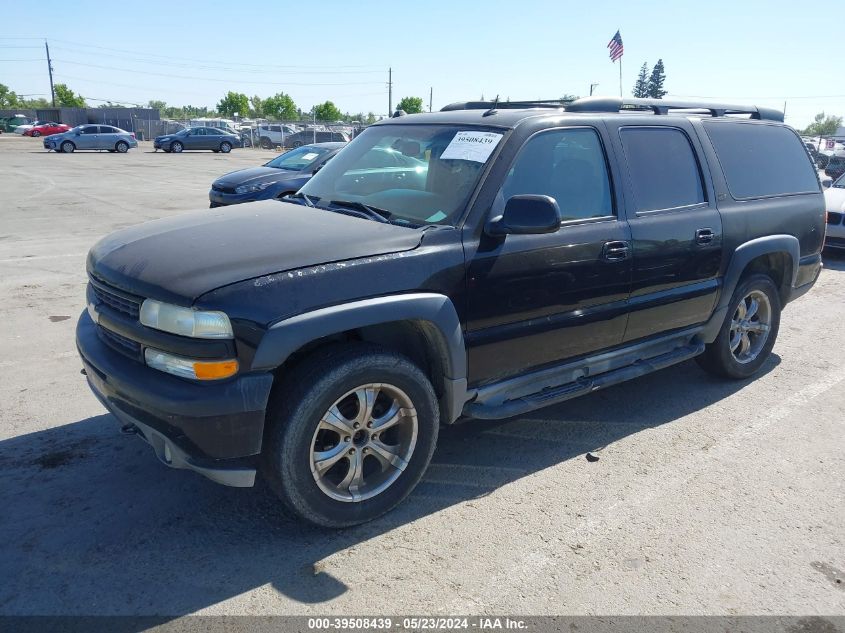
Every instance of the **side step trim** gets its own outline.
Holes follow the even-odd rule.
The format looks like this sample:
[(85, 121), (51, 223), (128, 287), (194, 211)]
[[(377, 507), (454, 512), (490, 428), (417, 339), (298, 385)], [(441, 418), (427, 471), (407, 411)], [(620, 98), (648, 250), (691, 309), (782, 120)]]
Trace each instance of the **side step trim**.
[(524, 414), (528, 412), (555, 404), (668, 367), (699, 355), (704, 351), (704, 343), (693, 342), (687, 345), (653, 357), (639, 360), (629, 365), (593, 376), (580, 378), (572, 382), (499, 403), (470, 402), (464, 408), (464, 414), (469, 417), (481, 419), (502, 419)]

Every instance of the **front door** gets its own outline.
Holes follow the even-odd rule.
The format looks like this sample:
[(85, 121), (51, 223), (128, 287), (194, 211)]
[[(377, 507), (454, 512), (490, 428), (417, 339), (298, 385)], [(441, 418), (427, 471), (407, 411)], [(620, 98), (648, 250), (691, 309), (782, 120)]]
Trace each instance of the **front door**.
[(628, 215), (633, 247), (633, 271), (629, 318), (624, 340), (632, 341), (669, 330), (687, 327), (704, 322), (711, 314), (719, 289), (719, 274), (722, 257), (722, 226), (706, 164), (697, 157), (702, 155), (699, 141), (690, 123), (686, 121), (661, 122), (656, 116), (655, 124), (643, 125), (608, 124), (627, 176), (623, 180), (626, 192)]
[(500, 214), (508, 197), (520, 194), (539, 194), (554, 197), (561, 210), (561, 229), (555, 233), (536, 235), (481, 236), (477, 244), (467, 244), (468, 262), (467, 340), (470, 383), (475, 386), (620, 344), (624, 334), (631, 273), (630, 234), (626, 221), (617, 214), (605, 150), (606, 132), (593, 126), (545, 130), (529, 138), (518, 153), (492, 208), (491, 217)]
[(76, 149), (96, 149), (99, 137), (98, 126), (94, 125), (89, 125), (81, 127), (80, 134), (75, 140)]

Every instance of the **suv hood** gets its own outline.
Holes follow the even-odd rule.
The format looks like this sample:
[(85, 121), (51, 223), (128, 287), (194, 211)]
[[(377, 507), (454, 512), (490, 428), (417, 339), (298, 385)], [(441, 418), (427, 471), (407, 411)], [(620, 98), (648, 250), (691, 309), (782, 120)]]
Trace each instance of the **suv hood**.
[(130, 293), (188, 306), (198, 297), (219, 287), (260, 276), (339, 261), (411, 250), (419, 245), (423, 231), (279, 201), (262, 201), (202, 211), (149, 222), (112, 233), (94, 245), (87, 256), (88, 273)]
[(215, 181), (215, 184), (230, 186), (236, 186), (248, 183), (255, 182), (269, 181), (273, 182), (285, 180), (301, 176), (301, 172), (262, 166), (261, 167), (249, 168), (240, 170), (226, 174)]

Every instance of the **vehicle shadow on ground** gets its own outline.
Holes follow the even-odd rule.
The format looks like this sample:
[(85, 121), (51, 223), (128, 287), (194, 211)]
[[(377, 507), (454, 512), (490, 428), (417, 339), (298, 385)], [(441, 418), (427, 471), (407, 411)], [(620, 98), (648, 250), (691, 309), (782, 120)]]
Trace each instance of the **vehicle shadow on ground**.
[[(672, 422), (720, 401), (746, 386), (749, 381), (722, 381), (709, 376), (689, 362), (527, 416), (501, 421), (471, 421), (442, 429), (435, 458), (424, 480), (405, 503), (381, 519), (353, 529), (335, 532), (306, 526), (287, 514), (261, 484), (252, 490), (220, 487), (190, 472), (170, 470), (157, 462), (150, 448), (137, 438), (118, 435), (116, 419), (107, 414), (0, 442), (0, 565), (5, 579), (0, 588), (0, 614), (120, 614), (173, 616), (188, 614), (262, 587), (304, 604), (320, 604), (354, 589), (320, 568), (322, 559), (448, 507), (487, 495), (502, 486), (566, 460), (579, 459), (586, 470), (594, 466), (584, 458), (585, 453), (641, 431)], [(772, 354), (761, 373), (772, 371), (781, 360)], [(612, 445), (600, 459), (614, 460)]]

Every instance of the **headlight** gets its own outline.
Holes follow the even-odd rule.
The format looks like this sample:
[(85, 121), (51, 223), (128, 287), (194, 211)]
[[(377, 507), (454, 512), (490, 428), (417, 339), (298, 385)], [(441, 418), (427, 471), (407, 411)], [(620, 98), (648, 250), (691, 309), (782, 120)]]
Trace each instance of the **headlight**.
[(171, 137), (163, 137), (159, 139), (158, 138), (159, 142), (163, 142), (171, 140)]
[(236, 188), (235, 192), (239, 194), (262, 191), (273, 184), (272, 182), (263, 182), (258, 184), (248, 185), (242, 185)]
[(144, 355), (146, 363), (149, 367), (181, 377), (199, 380), (216, 380), (229, 377), (238, 372), (238, 361), (233, 359), (216, 361), (199, 360), (184, 358), (151, 348), (147, 348)]
[(140, 311), (140, 322), (149, 327), (179, 335), (196, 338), (213, 339), (233, 338), (233, 333), (229, 319), (225, 313), (217, 311), (199, 311), (147, 299), (142, 303)]

